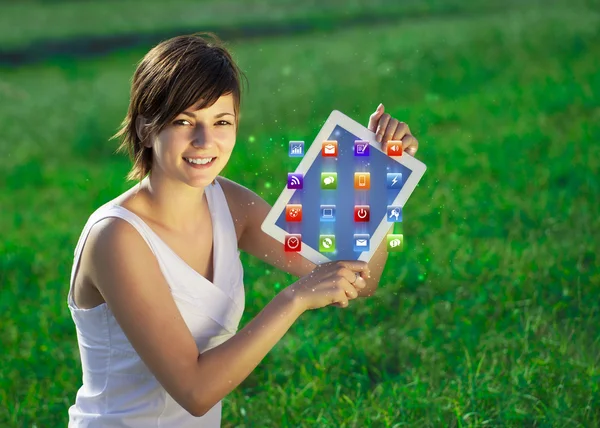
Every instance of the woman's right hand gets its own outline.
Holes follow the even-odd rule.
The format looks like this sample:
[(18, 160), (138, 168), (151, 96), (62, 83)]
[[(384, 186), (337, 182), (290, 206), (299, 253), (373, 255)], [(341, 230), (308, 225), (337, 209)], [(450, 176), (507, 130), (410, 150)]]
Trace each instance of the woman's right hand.
[(318, 266), (309, 274), (301, 278), (283, 291), (291, 299), (298, 304), (302, 311), (315, 309), (334, 304), (341, 307), (347, 307), (349, 300), (355, 299), (358, 295), (357, 289), (366, 287), (364, 279), (370, 275), (369, 268), (366, 262), (360, 261), (337, 261), (326, 263)]

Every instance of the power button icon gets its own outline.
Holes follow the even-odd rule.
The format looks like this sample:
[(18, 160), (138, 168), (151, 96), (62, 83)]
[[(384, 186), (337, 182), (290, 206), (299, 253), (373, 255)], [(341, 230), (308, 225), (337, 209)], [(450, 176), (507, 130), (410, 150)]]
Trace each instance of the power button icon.
[(354, 210), (354, 221), (357, 222), (369, 222), (370, 220), (370, 209), (369, 205), (355, 205)]

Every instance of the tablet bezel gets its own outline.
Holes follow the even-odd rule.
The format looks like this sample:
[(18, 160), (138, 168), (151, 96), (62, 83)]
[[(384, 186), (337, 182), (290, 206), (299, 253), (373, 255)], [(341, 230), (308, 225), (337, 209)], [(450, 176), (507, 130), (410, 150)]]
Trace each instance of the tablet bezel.
[[(374, 133), (338, 110), (334, 110), (327, 119), (294, 172), (306, 174), (321, 152), (321, 144), (317, 144), (318, 141), (328, 140), (336, 126), (340, 126), (361, 140), (368, 141), (371, 150), (377, 150), (383, 152), (381, 143), (377, 142)], [(412, 171), (402, 188), (391, 205), (403, 207), (425, 172), (426, 168), (425, 164), (405, 152), (400, 156), (388, 156)], [(280, 228), (276, 223), (296, 190), (290, 189), (286, 186), (263, 222), (261, 228), (264, 232), (273, 237), (283, 244), (288, 233), (285, 229)], [(361, 252), (357, 260), (369, 262), (379, 245), (385, 238), (393, 223), (388, 222), (386, 216), (383, 217), (370, 239), (370, 251)], [(302, 248), (298, 253), (314, 263), (319, 264), (334, 261), (302, 241)]]

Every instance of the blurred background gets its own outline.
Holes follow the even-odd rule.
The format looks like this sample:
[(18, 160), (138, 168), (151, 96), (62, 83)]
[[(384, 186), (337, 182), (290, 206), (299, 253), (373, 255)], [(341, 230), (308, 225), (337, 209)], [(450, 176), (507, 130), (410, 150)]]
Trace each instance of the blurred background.
[[(224, 40), (250, 81), (243, 98), (237, 146), (223, 174), (259, 193), (272, 205), (283, 188), (287, 170), (298, 165), (287, 157), (288, 140), (312, 141), (329, 113), (336, 108), (367, 126), (369, 116), (381, 101), (392, 116), (408, 123), (421, 145), (417, 156), (429, 168), (404, 210), (404, 253), (391, 254), (378, 291), (374, 297), (352, 302), (349, 309), (329, 308), (304, 314), (249, 378), (223, 401), (223, 427), (481, 427), (600, 427), (600, 261), (597, 254), (600, 238), (600, 3), (589, 0), (504, 1), (414, 0), (269, 0), (73, 1), (51, 0), (0, 2), (0, 427), (64, 427), (82, 377), (74, 327), (66, 303), (73, 251), (86, 219), (96, 208), (133, 185), (124, 180), (130, 164), (126, 157), (114, 154), (118, 142), (109, 141), (126, 113), (130, 79), (137, 63), (152, 46), (171, 36), (211, 30)], [(247, 308), (240, 329), (294, 279), (244, 255)]]

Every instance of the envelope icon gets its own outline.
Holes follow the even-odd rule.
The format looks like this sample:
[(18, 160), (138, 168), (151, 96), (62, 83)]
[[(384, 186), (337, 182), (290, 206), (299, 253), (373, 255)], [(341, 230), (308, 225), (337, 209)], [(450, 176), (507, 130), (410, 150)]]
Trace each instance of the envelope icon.
[(357, 239), (356, 242), (356, 246), (359, 247), (366, 247), (367, 245), (367, 239)]
[(322, 156), (335, 157), (337, 156), (338, 152), (338, 142), (336, 141), (323, 141), (322, 146)]

